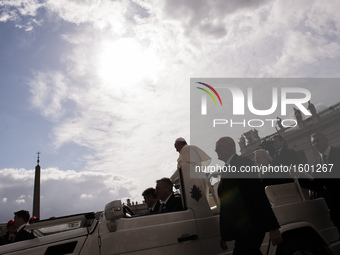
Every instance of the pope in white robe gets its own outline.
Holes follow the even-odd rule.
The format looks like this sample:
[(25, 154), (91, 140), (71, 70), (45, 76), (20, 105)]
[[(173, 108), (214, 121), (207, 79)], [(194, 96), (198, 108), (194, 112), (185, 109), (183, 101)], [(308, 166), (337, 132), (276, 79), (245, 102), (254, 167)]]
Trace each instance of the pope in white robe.
[[(203, 150), (196, 146), (192, 145), (187, 145), (187, 144), (184, 138), (177, 138), (174, 145), (179, 154), (180, 154), (177, 160), (177, 168), (182, 167), (183, 178), (202, 178), (202, 187), (204, 187), (204, 193), (208, 199), (209, 196), (209, 191), (208, 180), (204, 172), (198, 170), (209, 165), (211, 161), (211, 159)], [(178, 177), (178, 171), (176, 171), (174, 175), (170, 178), (173, 180)]]

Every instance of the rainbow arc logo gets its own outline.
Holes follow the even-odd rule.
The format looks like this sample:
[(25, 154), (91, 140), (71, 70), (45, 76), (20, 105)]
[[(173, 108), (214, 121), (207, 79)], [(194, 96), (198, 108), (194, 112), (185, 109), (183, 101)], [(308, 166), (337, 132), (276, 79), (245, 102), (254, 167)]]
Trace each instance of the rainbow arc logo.
[[(217, 97), (218, 98), (221, 105), (222, 107), (222, 102), (220, 97), (216, 90), (211, 86), (207, 84), (201, 82), (197, 82), (197, 83), (205, 86), (210, 89), (210, 90), (214, 92), (214, 93)], [(206, 93), (210, 95), (213, 100), (215, 104), (216, 105), (217, 105), (216, 101), (214, 97), (211, 92), (210, 92), (206, 89), (199, 87), (197, 87), (197, 88), (202, 90), (206, 92)]]
[[(207, 113), (207, 109), (206, 94), (202, 95), (201, 113), (202, 115), (206, 115)], [(200, 82), (196, 82), (210, 89), (217, 97), (219, 101), (221, 106), (222, 106), (222, 102), (220, 97), (216, 90), (211, 86), (205, 83)], [(208, 90), (204, 88), (198, 87), (197, 88), (206, 92), (213, 100), (215, 104), (216, 106), (217, 104), (217, 103), (212, 93)]]

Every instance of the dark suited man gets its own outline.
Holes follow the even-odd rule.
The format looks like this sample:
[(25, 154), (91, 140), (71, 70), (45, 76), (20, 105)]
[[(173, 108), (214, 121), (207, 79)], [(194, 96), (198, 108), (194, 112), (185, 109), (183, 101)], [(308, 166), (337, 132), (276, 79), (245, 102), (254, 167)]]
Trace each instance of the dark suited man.
[[(263, 149), (259, 149), (254, 152), (254, 162), (258, 165), (260, 169), (264, 166), (269, 166), (271, 163), (270, 157), (268, 151)], [(272, 178), (271, 177), (276, 174), (269, 173), (260, 173), (260, 180), (263, 186), (265, 187), (271, 185), (280, 184), (282, 179)]]
[(28, 232), (25, 228), (29, 220), (30, 216), (29, 212), (25, 210), (20, 210), (22, 211), (15, 212), (14, 215), (15, 215), (14, 220), (14, 225), (17, 229), (17, 231), (14, 237), (12, 242), (17, 242), (25, 240), (27, 240), (35, 238), (35, 237), (33, 234), (33, 233)]
[(151, 214), (158, 213), (160, 212), (160, 208), (161, 204), (159, 200), (156, 195), (155, 190), (154, 188), (147, 188), (142, 194), (142, 195), (144, 198), (145, 202), (147, 205), (149, 209), (149, 213)]
[(274, 158), (273, 159), (272, 164), (276, 166), (282, 165), (287, 166), (292, 165), (290, 164), (296, 165), (300, 163), (300, 161), (294, 149), (288, 149), (286, 142), (282, 136), (278, 135), (277, 135), (272, 138), (273, 143), (273, 146), (275, 150)]
[[(293, 180), (288, 172), (287, 173), (273, 172), (264, 172), (260, 177), (261, 183), (262, 183), (264, 187), (272, 185), (281, 184), (286, 183), (293, 182)], [(255, 163), (259, 166), (260, 170), (264, 166), (266, 166), (273, 165), (268, 151), (263, 149), (257, 149), (254, 153), (254, 159)]]
[[(271, 163), (272, 165), (277, 166), (291, 166), (298, 165), (301, 163), (299, 158), (296, 152), (292, 149), (288, 149), (286, 142), (282, 136), (278, 135), (275, 135), (272, 140), (275, 153), (273, 159)], [(273, 183), (271, 184), (278, 184), (289, 183), (294, 181), (293, 179), (288, 172), (279, 172), (272, 174), (273, 179), (272, 177)]]
[[(228, 173), (223, 173), (218, 189), (218, 193), (220, 198), (220, 225), (221, 243), (222, 249), (227, 249), (225, 241), (235, 240), (235, 247), (233, 253), (234, 255), (241, 254), (246, 254), (253, 255), (262, 254), (260, 249), (265, 233), (269, 231), (270, 237), (274, 246), (282, 242), (282, 238), (278, 222), (273, 212), (270, 204), (266, 196), (262, 185), (257, 177), (257, 172), (252, 177), (250, 172), (248, 178), (232, 178), (233, 176)], [(222, 137), (217, 141), (215, 150), (220, 160), (224, 161), (226, 166), (235, 166), (238, 171), (242, 166), (250, 166), (254, 164), (250, 159), (236, 155), (235, 143), (233, 139), (229, 137)]]
[(7, 222), (7, 229), (6, 233), (2, 236), (0, 238), (0, 245), (4, 245), (7, 244), (12, 243), (14, 237), (16, 233), (16, 229), (14, 225), (14, 221), (12, 220), (11, 220)]
[(157, 198), (163, 201), (160, 212), (171, 212), (183, 210), (182, 201), (180, 196), (173, 193), (173, 185), (172, 181), (168, 178), (163, 178), (161, 179), (156, 181), (156, 191), (155, 191)]
[[(312, 193), (312, 198), (324, 197), (330, 210), (330, 216), (335, 226), (340, 230), (340, 205), (339, 201), (340, 195), (340, 182), (338, 178), (323, 178), (326, 173), (314, 173), (313, 180), (300, 179), (301, 186), (311, 189)], [(311, 135), (311, 142), (313, 146), (319, 154), (314, 164), (333, 164), (332, 172), (336, 172), (339, 177), (340, 167), (340, 148), (337, 148), (329, 146), (328, 138), (324, 135), (320, 133), (316, 133)]]

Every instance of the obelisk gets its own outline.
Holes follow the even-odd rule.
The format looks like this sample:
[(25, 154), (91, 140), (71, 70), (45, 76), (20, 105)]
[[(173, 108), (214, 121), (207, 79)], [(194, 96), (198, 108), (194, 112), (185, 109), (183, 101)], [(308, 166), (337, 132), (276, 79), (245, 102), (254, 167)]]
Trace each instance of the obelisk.
[(33, 211), (32, 216), (34, 216), (38, 219), (40, 219), (40, 173), (41, 171), (39, 163), (40, 163), (39, 155), (42, 153), (38, 152), (37, 166), (35, 168), (35, 179), (34, 186), (33, 205)]

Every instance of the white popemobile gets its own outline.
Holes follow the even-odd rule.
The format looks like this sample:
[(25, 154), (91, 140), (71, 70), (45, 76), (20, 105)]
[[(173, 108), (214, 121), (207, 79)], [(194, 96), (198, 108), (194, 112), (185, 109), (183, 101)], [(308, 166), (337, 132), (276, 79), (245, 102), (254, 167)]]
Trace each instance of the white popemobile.
[[(132, 215), (131, 211), (118, 200), (108, 203), (103, 212), (82, 214), (40, 221), (27, 227), (37, 238), (30, 240), (0, 246), (0, 254), (25, 255), (43, 254), (47, 255), (66, 254), (93, 255), (126, 254), (134, 255), (145, 254), (167, 254), (172, 255), (203, 254), (207, 255), (218, 254), (232, 254), (233, 248), (233, 242), (228, 242), (228, 251), (222, 251), (219, 245), (219, 220), (218, 199), (216, 193), (218, 182), (215, 175), (207, 177), (216, 180), (214, 184), (199, 178), (191, 178), (180, 169), (177, 169), (172, 178), (176, 190), (182, 197), (184, 210), (176, 212), (150, 215)], [(286, 255), (301, 254), (331, 254), (335, 255), (340, 254), (340, 246), (339, 235), (330, 218), (328, 209), (324, 199), (306, 200), (302, 190), (297, 181), (293, 183), (275, 185), (266, 187), (266, 193), (272, 205), (273, 210), (281, 226), (281, 230), (284, 241), (280, 246), (272, 246), (267, 233), (261, 248), (263, 254), (282, 254)]]

